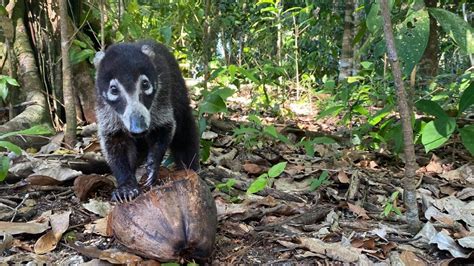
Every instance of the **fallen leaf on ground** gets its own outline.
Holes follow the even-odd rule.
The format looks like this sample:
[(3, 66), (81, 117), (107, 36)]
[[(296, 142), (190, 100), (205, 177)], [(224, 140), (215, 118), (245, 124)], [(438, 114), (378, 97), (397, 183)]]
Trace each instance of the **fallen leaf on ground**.
[(90, 199), (88, 203), (83, 203), (82, 206), (87, 210), (102, 217), (106, 217), (110, 212), (112, 208), (111, 204), (109, 202), (101, 201), (94, 199)]
[(339, 243), (326, 243), (321, 240), (314, 238), (301, 237), (297, 239), (302, 243), (300, 244), (313, 252), (327, 256), (329, 258), (344, 262), (354, 263), (359, 261), (359, 258), (361, 254), (357, 249), (350, 247), (346, 247)]
[(78, 176), (82, 175), (82, 172), (71, 169), (72, 168), (63, 167), (60, 162), (42, 161), (40, 165), (35, 169), (33, 169), (35, 175), (39, 175), (48, 176), (59, 181), (65, 181), (70, 180)]
[(29, 185), (34, 186), (54, 186), (63, 183), (51, 177), (43, 175), (31, 174), (33, 175), (28, 176), (24, 181), (28, 183)]
[(458, 243), (463, 247), (466, 248), (474, 249), (474, 236), (468, 236), (458, 239)]
[(359, 217), (363, 218), (364, 219), (369, 219), (369, 216), (367, 215), (367, 211), (363, 208), (357, 205), (351, 204), (352, 203), (347, 203), (350, 211), (351, 211)]
[(116, 249), (101, 250), (96, 247), (92, 246), (80, 246), (76, 244), (71, 241), (67, 241), (69, 245), (76, 250), (81, 254), (91, 258), (105, 260), (111, 263), (116, 264), (135, 264), (139, 263), (143, 261), (140, 257), (130, 253), (121, 251)]
[(339, 172), (338, 170), (338, 174), (337, 177), (340, 183), (347, 184), (351, 183), (350, 182), (350, 180), (346, 173), (342, 170), (340, 170)]
[(96, 234), (107, 237), (111, 237), (113, 235), (109, 232), (107, 232), (107, 228), (108, 216), (104, 217), (106, 218), (101, 218), (96, 220), (91, 223), (87, 224), (83, 227), (85, 227), (84, 233), (95, 234)]
[(436, 244), (439, 249), (448, 251), (453, 257), (458, 258), (466, 258), (470, 255), (461, 247), (450, 237), (446, 231), (443, 230), (439, 232), (431, 239), (430, 240), (430, 244)]
[(414, 253), (410, 251), (405, 250), (400, 254), (400, 258), (403, 263), (405, 263), (406, 266), (422, 266), (426, 265), (426, 263)]
[(14, 235), (26, 233), (29, 234), (37, 234), (41, 233), (45, 231), (49, 228), (48, 222), (38, 222), (34, 221), (25, 223), (15, 222), (6, 222), (0, 221), (0, 234), (9, 234)]
[(425, 167), (427, 172), (439, 174), (443, 173), (443, 167), (442, 167), (440, 158), (439, 158), (435, 155), (433, 155), (431, 159), (429, 164)]
[(69, 217), (72, 211), (67, 211), (65, 212), (51, 215), (50, 218), (51, 230), (37, 240), (34, 247), (35, 254), (43, 254), (51, 251), (55, 249), (63, 234), (67, 230), (69, 226)]
[(264, 172), (265, 170), (265, 168), (264, 167), (257, 164), (251, 163), (246, 163), (242, 165), (244, 170), (245, 171), (250, 174), (260, 174)]
[(219, 219), (223, 219), (225, 217), (232, 216), (232, 215), (245, 213), (248, 209), (248, 207), (247, 207), (242, 204), (238, 204), (230, 203), (226, 202), (223, 198), (217, 197), (219, 198), (215, 198), (216, 205), (217, 209), (217, 214)]
[(461, 200), (465, 200), (469, 198), (474, 197), (474, 188), (472, 187), (467, 187), (462, 190), (458, 192), (457, 191), (456, 197)]
[(466, 181), (471, 184), (474, 183), (474, 166), (466, 164), (456, 169), (439, 175), (440, 177), (444, 178), (449, 181), (453, 181), (457, 180), (462, 181)]
[(474, 201), (470, 201), (469, 203), (466, 203), (453, 196), (449, 196), (444, 198), (436, 200), (433, 204), (435, 206), (440, 210), (444, 210), (447, 211), (451, 218), (455, 220), (461, 220), (465, 222), (470, 226), (474, 227)]

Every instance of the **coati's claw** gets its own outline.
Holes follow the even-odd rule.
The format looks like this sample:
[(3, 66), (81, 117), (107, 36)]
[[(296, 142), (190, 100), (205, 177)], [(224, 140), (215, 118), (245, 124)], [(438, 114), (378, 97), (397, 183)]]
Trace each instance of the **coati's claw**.
[(121, 202), (119, 203), (129, 202), (133, 200), (134, 198), (138, 196), (140, 192), (138, 188), (134, 188), (127, 186), (122, 186), (113, 191), (112, 196), (112, 201)]

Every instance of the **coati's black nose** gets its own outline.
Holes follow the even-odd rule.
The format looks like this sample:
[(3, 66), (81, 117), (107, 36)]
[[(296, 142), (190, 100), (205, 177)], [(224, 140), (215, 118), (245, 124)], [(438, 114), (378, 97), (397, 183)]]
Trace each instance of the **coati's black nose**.
[(136, 114), (130, 116), (130, 133), (135, 134), (140, 134), (144, 133), (147, 129), (147, 125), (146, 124), (145, 119), (142, 115)]

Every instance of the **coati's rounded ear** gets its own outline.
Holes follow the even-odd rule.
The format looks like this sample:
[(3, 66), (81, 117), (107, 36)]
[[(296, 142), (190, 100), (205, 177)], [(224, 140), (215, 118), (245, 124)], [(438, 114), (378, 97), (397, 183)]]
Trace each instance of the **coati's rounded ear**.
[(102, 51), (100, 51), (96, 53), (94, 58), (93, 61), (94, 65), (96, 69), (99, 67), (100, 63), (105, 55), (106, 54)]
[(152, 59), (154, 58), (155, 54), (151, 46), (144, 44), (146, 45), (142, 45), (141, 49), (142, 53), (143, 53), (148, 56)]

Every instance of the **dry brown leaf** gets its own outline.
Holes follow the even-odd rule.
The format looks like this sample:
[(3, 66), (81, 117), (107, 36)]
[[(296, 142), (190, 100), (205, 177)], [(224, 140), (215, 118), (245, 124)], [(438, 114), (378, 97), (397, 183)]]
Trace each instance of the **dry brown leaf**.
[(26, 223), (12, 222), (6, 222), (0, 221), (0, 234), (9, 234), (14, 235), (26, 233), (29, 234), (37, 234), (41, 233), (45, 231), (49, 228), (47, 219), (46, 221), (39, 222), (35, 221)]
[(53, 186), (61, 184), (62, 182), (48, 176), (32, 174), (33, 175), (28, 176), (25, 180), (29, 185), (36, 186)]
[(125, 252), (115, 249), (101, 250), (96, 247), (92, 246), (86, 246), (86, 247), (78, 245), (72, 241), (68, 241), (69, 245), (81, 254), (91, 258), (99, 259), (107, 261), (114, 264), (136, 264), (144, 261), (139, 257), (133, 254)]
[(406, 266), (423, 266), (427, 265), (425, 262), (414, 253), (410, 251), (406, 250), (405, 250), (401, 253), (400, 257), (401, 261), (403, 261)]
[(338, 243), (326, 243), (321, 240), (314, 238), (301, 237), (297, 239), (300, 239), (301, 245), (313, 252), (327, 256), (329, 258), (337, 260), (344, 262), (355, 263), (353, 262), (358, 262), (361, 254), (357, 249), (350, 247), (346, 247)]
[(439, 174), (443, 173), (443, 168), (440, 160), (437, 156), (433, 154), (432, 158), (431, 158), (430, 162), (425, 168), (427, 172), (429, 172)]
[(97, 200), (95, 199), (89, 199), (89, 203), (83, 203), (82, 206), (87, 210), (102, 217), (105, 217), (111, 212), (112, 206), (109, 202)]
[(50, 217), (51, 231), (49, 231), (44, 235), (37, 240), (34, 247), (35, 254), (44, 254), (55, 249), (62, 236), (63, 233), (68, 229), (69, 225), (69, 217), (72, 211), (67, 211), (65, 212), (51, 215)]
[(446, 172), (442, 174), (440, 174), (440, 177), (444, 178), (449, 181), (459, 180), (462, 181), (466, 181), (469, 183), (474, 183), (474, 166), (466, 164), (454, 170)]
[(369, 219), (369, 216), (367, 215), (367, 211), (363, 208), (357, 205), (351, 204), (352, 203), (347, 203), (350, 211), (357, 215), (357, 217), (360, 217), (364, 219)]
[(216, 197), (215, 200), (217, 209), (217, 213), (219, 220), (232, 215), (245, 213), (249, 209), (243, 204), (239, 204), (229, 203), (224, 199), (220, 197)]
[(389, 253), (391, 251), (397, 247), (397, 244), (393, 242), (389, 242), (385, 244), (381, 244), (382, 251), (385, 256), (387, 256)]
[(452, 195), (458, 191), (457, 189), (449, 185), (445, 185), (447, 186), (443, 186), (439, 187), (441, 193), (448, 195)]
[(466, 187), (468, 188), (464, 188), (461, 192), (460, 190), (456, 195), (457, 198), (461, 200), (465, 200), (471, 197), (474, 197), (474, 188), (472, 187)]
[(113, 236), (111, 232), (107, 232), (107, 222), (108, 216), (104, 217), (106, 218), (102, 218), (98, 219), (91, 223), (87, 224), (83, 227), (85, 227), (84, 233), (95, 234), (96, 234), (107, 237)]
[(243, 164), (243, 170), (250, 174), (260, 174), (264, 172), (265, 170), (265, 168), (259, 165), (252, 163), (247, 163)]
[(429, 220), (432, 218), (438, 221), (447, 225), (452, 226), (454, 223), (454, 219), (453, 221), (452, 217), (447, 214), (443, 213), (437, 209), (433, 206), (430, 206), (425, 212), (425, 217), (428, 221)]
[(338, 173), (337, 177), (340, 183), (347, 184), (351, 183), (350, 182), (350, 180), (346, 173), (342, 170), (341, 169)]
[(105, 250), (100, 252), (100, 254), (99, 259), (104, 260), (106, 260), (111, 263), (116, 264), (127, 264), (127, 265), (140, 263), (142, 260), (143, 262), (142, 258), (131, 253), (125, 252), (119, 250), (113, 249), (108, 249), (110, 250)]
[(44, 254), (49, 252), (55, 249), (57, 245), (58, 241), (55, 236), (53, 232), (54, 231), (48, 231), (48, 232), (39, 238), (36, 242), (34, 246), (34, 252), (37, 254)]

